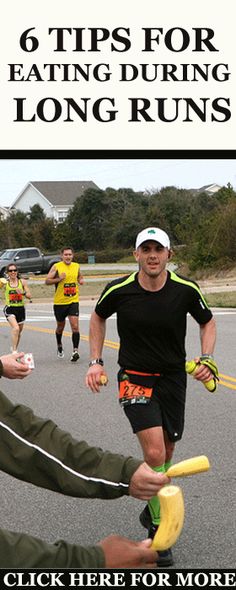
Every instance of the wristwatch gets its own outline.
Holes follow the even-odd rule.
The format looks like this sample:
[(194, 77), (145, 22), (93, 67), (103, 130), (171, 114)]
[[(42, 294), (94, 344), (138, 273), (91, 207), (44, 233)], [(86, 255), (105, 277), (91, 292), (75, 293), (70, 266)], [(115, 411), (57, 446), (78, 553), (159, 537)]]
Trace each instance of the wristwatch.
[(92, 366), (98, 364), (102, 366), (104, 365), (104, 362), (102, 358), (96, 358), (98, 359), (94, 359), (90, 360), (89, 365), (90, 368)]

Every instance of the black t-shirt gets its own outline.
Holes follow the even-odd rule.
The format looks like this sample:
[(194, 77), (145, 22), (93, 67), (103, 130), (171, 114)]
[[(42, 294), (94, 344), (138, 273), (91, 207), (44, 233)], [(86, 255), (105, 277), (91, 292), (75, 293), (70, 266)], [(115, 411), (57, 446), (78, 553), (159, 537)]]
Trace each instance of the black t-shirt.
[(96, 312), (101, 318), (105, 319), (117, 312), (117, 327), (120, 340), (120, 345), (118, 361), (120, 366), (137, 371), (152, 372), (162, 372), (184, 370), (185, 364), (185, 342), (187, 318), (189, 312), (199, 324), (205, 324), (212, 318), (212, 314), (198, 286), (195, 282), (168, 271), (167, 281), (161, 290), (153, 292), (143, 289), (138, 282), (138, 272), (115, 280), (107, 285), (100, 297), (95, 308)]

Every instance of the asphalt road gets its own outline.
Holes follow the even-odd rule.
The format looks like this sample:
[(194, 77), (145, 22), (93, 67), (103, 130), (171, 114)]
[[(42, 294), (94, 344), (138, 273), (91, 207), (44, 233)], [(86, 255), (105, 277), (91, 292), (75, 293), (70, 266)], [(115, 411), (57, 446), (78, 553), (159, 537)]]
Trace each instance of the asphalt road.
[[(235, 538), (236, 484), (235, 458), (236, 454), (235, 427), (236, 395), (235, 350), (236, 328), (236, 310), (219, 310), (216, 314), (218, 333), (216, 355), (224, 383), (219, 386), (217, 395), (208, 393), (203, 386), (189, 377), (186, 413), (186, 425), (183, 440), (176, 445), (175, 462), (196, 455), (207, 454), (211, 464), (211, 470), (207, 473), (174, 480), (183, 489), (186, 511), (184, 529), (174, 549), (175, 567), (181, 569), (205, 569), (235, 569), (236, 542)], [(104, 355), (110, 380), (108, 386), (95, 396), (85, 388), (84, 381), (88, 360), (88, 327), (92, 306), (84, 301), (81, 305), (81, 358), (77, 364), (70, 363), (71, 341), (69, 325), (64, 337), (65, 359), (57, 360), (54, 334), (55, 326), (51, 304), (31, 304), (27, 309), (28, 319), (23, 333), (21, 350), (34, 353), (36, 368), (30, 376), (22, 381), (1, 380), (1, 388), (12, 401), (30, 405), (37, 415), (51, 418), (79, 439), (86, 439), (90, 444), (121, 453), (141, 457), (141, 450), (127, 420), (118, 405), (116, 381), (118, 341), (114, 318), (108, 319), (107, 340)], [(1, 526), (13, 530), (23, 531), (40, 537), (50, 542), (63, 538), (71, 543), (92, 544), (112, 533), (124, 535), (136, 540), (144, 538), (145, 532), (139, 523), (139, 513), (144, 503), (128, 497), (113, 501), (75, 499), (37, 488), (14, 479), (8, 475), (0, 473), (1, 497)], [(190, 317), (188, 324), (187, 351), (189, 359), (199, 353), (198, 327)], [(1, 339), (1, 353), (9, 352), (10, 340), (9, 328), (1, 317), (0, 327)]]

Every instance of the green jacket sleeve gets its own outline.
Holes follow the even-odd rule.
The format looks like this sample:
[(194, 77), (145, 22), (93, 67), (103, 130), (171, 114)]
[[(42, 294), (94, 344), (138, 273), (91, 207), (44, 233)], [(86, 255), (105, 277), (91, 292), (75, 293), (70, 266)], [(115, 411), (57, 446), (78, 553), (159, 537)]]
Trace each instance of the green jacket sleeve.
[(53, 544), (49, 544), (41, 540), (29, 535), (17, 533), (0, 529), (0, 568), (81, 568), (85, 569), (94, 568), (105, 568), (105, 563), (104, 554), (102, 548), (98, 546), (93, 546), (83, 547), (78, 545), (70, 544), (64, 541), (60, 540)]
[[(1, 443), (0, 464), (0, 469), (19, 479), (53, 491), (76, 497), (97, 498), (115, 498), (128, 494), (130, 480), (133, 474), (141, 463), (141, 461), (104, 451), (99, 448), (91, 447), (84, 441), (79, 442), (66, 432), (60, 430), (54, 422), (36, 417), (30, 408), (22, 405), (13, 405), (4, 394), (0, 391), (0, 439)], [(13, 567), (34, 567), (51, 568), (55, 567), (96, 568), (105, 568), (104, 552), (100, 546), (83, 547), (60, 540), (53, 544), (49, 544), (32, 536), (0, 529), (0, 567), (4, 568)]]
[(83, 441), (78, 441), (69, 434), (58, 428), (53, 421), (36, 417), (30, 408), (22, 405), (13, 405), (4, 394), (0, 391), (0, 438), (1, 442), (0, 465), (1, 470), (17, 478), (41, 487), (71, 496), (78, 497), (111, 499), (129, 494), (129, 481), (141, 462), (133, 458), (111, 453), (89, 445)]

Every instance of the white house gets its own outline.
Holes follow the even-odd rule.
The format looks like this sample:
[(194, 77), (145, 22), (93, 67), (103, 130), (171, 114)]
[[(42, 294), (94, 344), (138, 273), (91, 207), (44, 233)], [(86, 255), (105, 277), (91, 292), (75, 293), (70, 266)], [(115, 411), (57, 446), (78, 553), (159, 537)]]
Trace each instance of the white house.
[(9, 209), (8, 207), (0, 206), (0, 219), (4, 220), (5, 219), (8, 217), (9, 213)]
[(36, 204), (40, 205), (46, 216), (52, 218), (57, 222), (63, 222), (77, 198), (81, 196), (86, 189), (91, 188), (98, 189), (99, 187), (93, 181), (30, 181), (20, 193), (11, 206), (11, 210), (18, 210), (29, 213), (30, 207)]
[(205, 185), (199, 188), (200, 189), (195, 189), (196, 194), (197, 193), (201, 193), (205, 192), (210, 195), (211, 195), (219, 191), (222, 187), (222, 186), (215, 183), (213, 183), (211, 184)]

